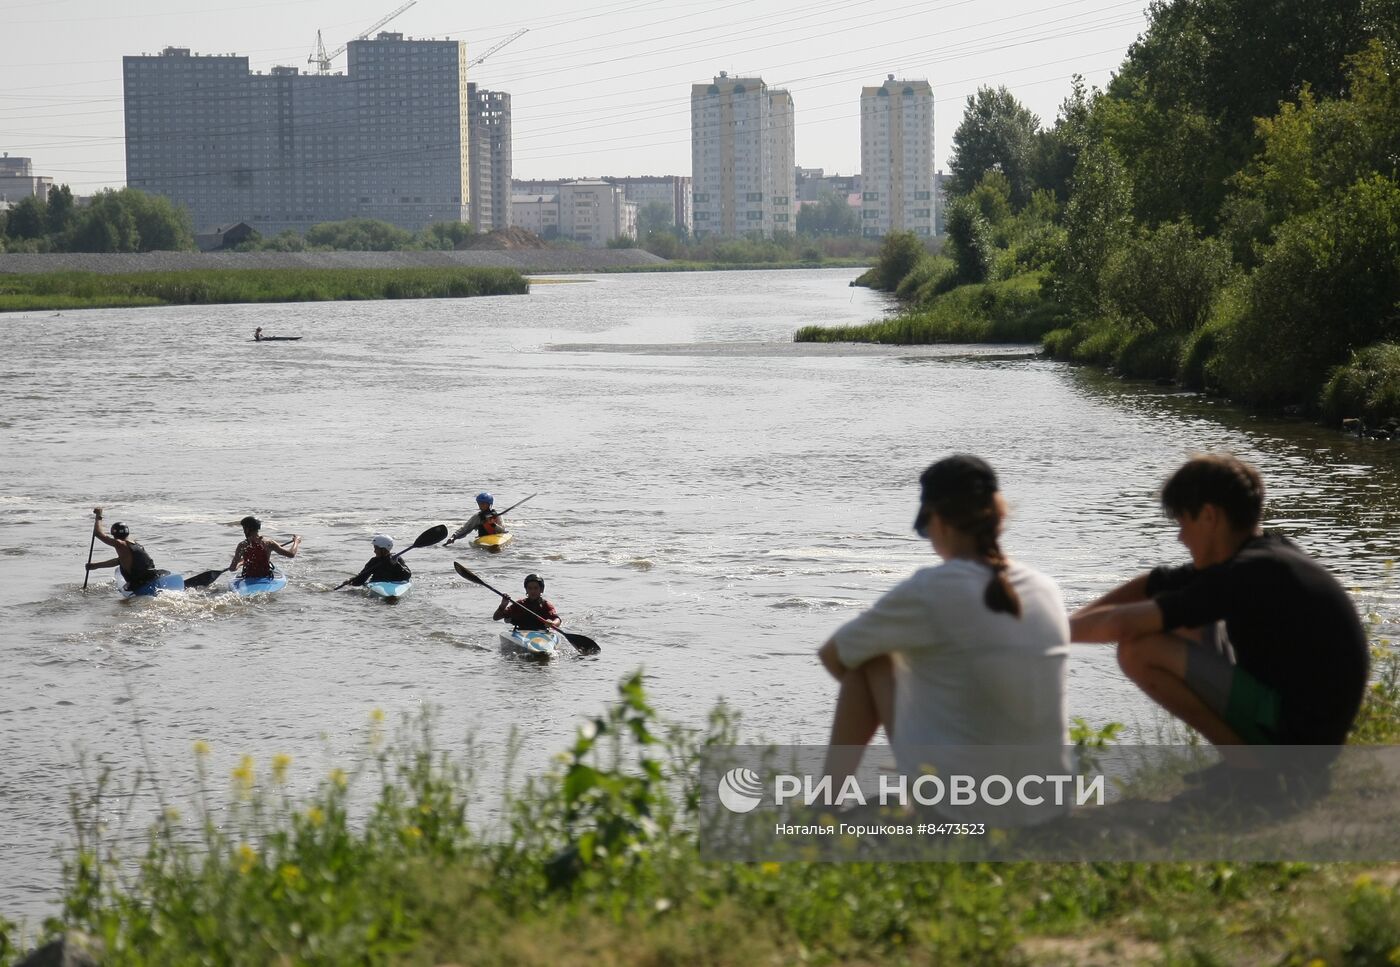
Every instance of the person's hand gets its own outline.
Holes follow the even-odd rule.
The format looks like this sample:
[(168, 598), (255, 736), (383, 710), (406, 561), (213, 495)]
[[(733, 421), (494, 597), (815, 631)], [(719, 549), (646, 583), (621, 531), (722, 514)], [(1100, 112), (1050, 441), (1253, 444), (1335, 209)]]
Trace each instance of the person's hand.
[(93, 510), (94, 515), (96, 520), (101, 520), (103, 515), (102, 508), (100, 507), (95, 507)]
[(452, 537), (445, 541), (444, 546), (449, 546), (455, 543), (456, 537)]

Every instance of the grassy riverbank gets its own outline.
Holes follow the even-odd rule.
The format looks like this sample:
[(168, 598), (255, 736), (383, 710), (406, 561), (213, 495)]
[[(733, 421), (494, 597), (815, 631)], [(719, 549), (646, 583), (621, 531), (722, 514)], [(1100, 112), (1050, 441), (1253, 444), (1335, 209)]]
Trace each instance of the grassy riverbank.
[(412, 269), (307, 269), (179, 271), (106, 275), (87, 272), (62, 272), (21, 275), (0, 275), (0, 312), (167, 305), (433, 298), (457, 298), (486, 295), (525, 294), (529, 283), (517, 270), (496, 268), (416, 268)]
[[(501, 828), (488, 834), (465, 821), (466, 803), (474, 791), (471, 752), (436, 750), (429, 722), (408, 722), (388, 741), (379, 713), (371, 715), (359, 766), (322, 775), (316, 794), (293, 799), (286, 790), (308, 779), (286, 756), (261, 764), (246, 758), (226, 777), (208, 775), (209, 746), (195, 741), (192, 754), (203, 791), (191, 804), (168, 804), (141, 857), (120, 856), (109, 830), (122, 827), (131, 792), (104, 780), (76, 809), (77, 849), (67, 865), (62, 915), (44, 927), (47, 935), (75, 929), (103, 944), (106, 965), (169, 963), (645, 964), (850, 963), (1115, 963), (1131, 960), (1177, 963), (1384, 963), (1400, 949), (1400, 868), (1333, 864), (801, 864), (703, 862), (695, 838), (697, 758), (707, 744), (729, 745), (737, 738), (732, 717), (718, 709), (703, 734), (668, 727), (649, 705), (638, 676), (621, 683), (617, 702), (583, 727), (550, 774), (532, 779), (508, 808)], [(1387, 649), (1356, 738), (1393, 743), (1400, 732), (1395, 666)], [(0, 965), (18, 956), (17, 930), (0, 922)], [(230, 785), (228, 804), (211, 810), (209, 788)]]

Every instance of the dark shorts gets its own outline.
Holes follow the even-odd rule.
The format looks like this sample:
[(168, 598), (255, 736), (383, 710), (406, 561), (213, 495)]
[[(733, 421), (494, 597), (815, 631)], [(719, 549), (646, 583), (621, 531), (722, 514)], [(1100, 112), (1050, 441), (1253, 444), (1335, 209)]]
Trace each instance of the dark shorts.
[(1189, 689), (1219, 716), (1248, 744), (1275, 744), (1279, 742), (1282, 702), (1280, 694), (1231, 661), (1225, 653), (1208, 641), (1192, 643), (1188, 650), (1185, 681)]

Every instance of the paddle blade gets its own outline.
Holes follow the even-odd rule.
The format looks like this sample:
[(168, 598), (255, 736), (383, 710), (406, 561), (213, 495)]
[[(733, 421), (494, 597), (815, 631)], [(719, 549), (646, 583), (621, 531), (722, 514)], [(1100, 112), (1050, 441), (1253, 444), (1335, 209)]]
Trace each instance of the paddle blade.
[(445, 540), (448, 535), (448, 527), (443, 524), (439, 524), (423, 532), (414, 542), (412, 548), (420, 548), (433, 545)]
[(592, 639), (584, 635), (560, 630), (559, 632), (573, 645), (580, 654), (587, 655), (597, 655), (601, 650), (600, 646)]
[(211, 584), (228, 569), (218, 569), (205, 571), (185, 579), (184, 584), (186, 589), (206, 587)]
[(482, 579), (459, 562), (454, 562), (454, 568), (459, 575), (472, 582), (494, 591), (494, 589)]

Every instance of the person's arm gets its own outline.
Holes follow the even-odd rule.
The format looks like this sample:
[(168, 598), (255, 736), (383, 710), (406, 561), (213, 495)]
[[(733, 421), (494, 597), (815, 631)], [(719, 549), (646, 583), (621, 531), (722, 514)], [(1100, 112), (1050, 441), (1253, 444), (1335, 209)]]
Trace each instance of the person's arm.
[(1108, 606), (1126, 604), (1148, 600), (1147, 587), (1150, 572), (1144, 572), (1105, 594), (1096, 600), (1078, 609), (1072, 617)]
[(445, 542), (445, 546), (449, 545), (462, 538), (480, 525), (481, 514), (477, 513), (470, 518)]
[(376, 561), (372, 559), (358, 574), (337, 586), (336, 591), (348, 585), (358, 587), (363, 586), (368, 580), (370, 573)]
[(1083, 643), (1113, 643), (1165, 630), (1162, 610), (1154, 599), (1119, 604), (1091, 605), (1077, 611), (1070, 619), (1071, 641)]
[(508, 612), (513, 603), (511, 597), (502, 593), (500, 602), (491, 620), (503, 620)]
[(94, 520), (94, 526), (93, 533), (97, 539), (109, 546), (114, 547), (118, 546), (117, 540), (107, 535), (102, 526), (101, 517), (97, 516)]
[(94, 570), (118, 567), (120, 563), (120, 558), (115, 558), (110, 560), (99, 562), (90, 562), (87, 566), (87, 570)]
[(545, 624), (549, 627), (556, 630), (561, 626), (562, 621), (558, 614), (557, 609), (550, 603), (546, 601), (545, 606), (539, 616), (545, 620)]
[(236, 570), (241, 562), (247, 546), (246, 538), (237, 545), (229, 566), (227, 570), (232, 571)]
[(294, 558), (299, 548), (301, 539), (299, 535), (294, 535), (288, 547), (285, 548), (278, 543), (269, 539), (265, 539), (265, 542), (268, 547), (280, 555), (289, 558)]

